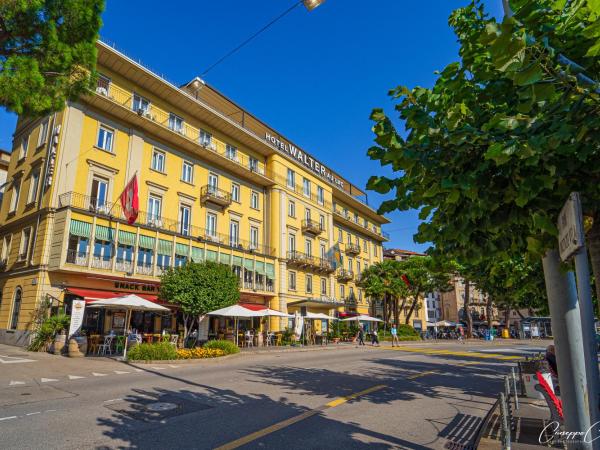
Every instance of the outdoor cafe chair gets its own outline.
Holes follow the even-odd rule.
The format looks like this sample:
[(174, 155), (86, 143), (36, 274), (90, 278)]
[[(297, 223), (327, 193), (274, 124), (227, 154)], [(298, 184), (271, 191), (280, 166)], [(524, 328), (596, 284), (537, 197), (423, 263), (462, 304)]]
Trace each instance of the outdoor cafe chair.
[(248, 331), (245, 335), (245, 341), (246, 347), (254, 346), (254, 337), (252, 333)]
[(107, 353), (112, 355), (112, 344), (114, 337), (113, 335), (109, 335), (104, 337), (104, 341), (98, 348), (98, 354), (106, 355)]
[(278, 346), (282, 346), (283, 344), (283, 335), (280, 333), (276, 335), (276, 340), (275, 345)]
[(178, 345), (178, 334), (172, 334), (170, 337), (170, 341), (169, 341), (172, 346), (176, 349), (177, 349)]
[(123, 351), (125, 344), (125, 336), (119, 335), (120, 336), (116, 336), (115, 349), (115, 353), (120, 353)]
[(88, 342), (88, 353), (93, 354), (97, 353), (100, 345), (100, 340), (101, 336), (99, 335), (90, 335)]

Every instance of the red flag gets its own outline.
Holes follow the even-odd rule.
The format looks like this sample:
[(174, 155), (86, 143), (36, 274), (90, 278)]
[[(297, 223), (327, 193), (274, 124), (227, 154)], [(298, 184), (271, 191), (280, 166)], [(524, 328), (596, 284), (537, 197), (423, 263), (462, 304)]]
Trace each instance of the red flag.
[(138, 190), (137, 175), (135, 175), (126, 186), (122, 193), (120, 197), (122, 207), (125, 218), (130, 225), (134, 223), (138, 217), (139, 209), (139, 201)]
[(408, 278), (404, 273), (403, 275), (402, 273), (401, 278), (406, 285), (406, 286), (410, 288), (411, 286), (410, 282)]

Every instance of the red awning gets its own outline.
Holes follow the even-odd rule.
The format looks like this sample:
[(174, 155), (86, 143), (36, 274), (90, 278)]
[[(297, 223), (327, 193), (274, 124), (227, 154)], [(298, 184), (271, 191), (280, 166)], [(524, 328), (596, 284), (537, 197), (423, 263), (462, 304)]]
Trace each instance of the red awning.
[(259, 311), (267, 309), (267, 306), (262, 304), (246, 303), (239, 303), (239, 305), (250, 310), (255, 311)]
[[(77, 288), (67, 288), (68, 293), (81, 297), (85, 299), (86, 303), (93, 301), (100, 300), (128, 295), (129, 293), (120, 292), (112, 291), (106, 291), (89, 289)], [(134, 294), (144, 299), (155, 303), (159, 303), (157, 295), (138, 293)]]

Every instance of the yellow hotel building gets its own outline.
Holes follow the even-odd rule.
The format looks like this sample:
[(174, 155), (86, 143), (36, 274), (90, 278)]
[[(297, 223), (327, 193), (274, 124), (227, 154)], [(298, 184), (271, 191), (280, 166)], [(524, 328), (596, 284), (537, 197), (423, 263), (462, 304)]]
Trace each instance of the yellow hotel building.
[[(380, 226), (389, 222), (357, 198), (365, 194), (331, 169), (198, 78), (178, 88), (100, 41), (97, 46), (99, 79), (95, 91), (50, 117), (35, 120), (20, 118), (15, 132), (5, 194), (0, 213), (0, 288), (0, 342), (24, 345), (38, 312), (49, 307), (69, 309), (70, 300), (104, 298), (132, 292), (156, 301), (160, 277), (165, 268), (206, 259), (228, 264), (240, 276), (241, 302), (257, 308), (266, 307), (291, 313), (305, 307), (309, 312), (339, 313), (369, 313), (369, 303), (356, 283), (362, 270), (383, 258), (382, 243), (388, 239)], [(132, 226), (124, 220), (119, 197), (128, 181), (137, 173), (141, 214)], [(177, 327), (175, 307), (171, 316), (135, 315), (135, 326), (146, 330)], [(124, 326), (117, 312), (103, 317), (89, 309), (84, 325), (100, 332)], [(272, 319), (270, 329), (280, 329), (288, 323)], [(333, 255), (338, 247), (342, 263), (334, 264)]]

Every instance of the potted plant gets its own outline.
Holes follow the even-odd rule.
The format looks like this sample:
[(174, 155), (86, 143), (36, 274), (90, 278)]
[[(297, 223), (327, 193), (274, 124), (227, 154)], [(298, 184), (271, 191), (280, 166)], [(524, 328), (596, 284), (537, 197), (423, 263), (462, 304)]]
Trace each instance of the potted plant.
[(51, 330), (54, 338), (52, 346), (53, 350), (53, 354), (58, 355), (62, 354), (66, 344), (66, 331), (70, 324), (70, 316), (62, 314), (51, 317), (47, 319), (48, 326)]

